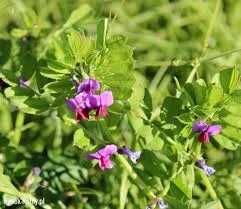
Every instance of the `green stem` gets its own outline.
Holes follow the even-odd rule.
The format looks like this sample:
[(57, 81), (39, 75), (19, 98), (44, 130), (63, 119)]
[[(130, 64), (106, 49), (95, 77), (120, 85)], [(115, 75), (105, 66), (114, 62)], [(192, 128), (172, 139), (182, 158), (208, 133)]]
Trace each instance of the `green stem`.
[(19, 144), (21, 137), (22, 130), (21, 130), (24, 123), (24, 118), (25, 116), (23, 112), (19, 111), (17, 115), (15, 126), (15, 130), (14, 135), (12, 139), (12, 142), (11, 142), (13, 146), (17, 146)]
[(146, 195), (150, 198), (152, 199), (155, 198), (155, 194), (154, 196), (153, 192), (149, 191), (145, 189), (146, 185), (145, 184), (138, 176), (126, 159), (121, 155), (117, 155), (116, 157), (118, 162), (119, 162), (126, 171), (128, 174), (132, 179), (138, 187), (139, 187), (143, 190), (144, 190), (145, 195)]
[(200, 65), (199, 59), (196, 59), (193, 64), (193, 68), (188, 77), (186, 81), (186, 83), (191, 83), (192, 82), (195, 75), (198, 69), (198, 68)]
[(202, 58), (205, 54), (209, 44), (209, 40), (211, 36), (214, 26), (215, 22), (216, 21), (219, 9), (220, 8), (221, 0), (217, 0), (215, 5), (215, 9), (213, 14), (209, 25), (208, 28), (204, 41), (202, 53), (201, 57), (202, 55)]
[(217, 200), (218, 198), (216, 193), (210, 181), (209, 180), (209, 179), (204, 172), (200, 171), (200, 174), (204, 184), (205, 184), (206, 187), (208, 192), (209, 192), (210, 195), (213, 200)]

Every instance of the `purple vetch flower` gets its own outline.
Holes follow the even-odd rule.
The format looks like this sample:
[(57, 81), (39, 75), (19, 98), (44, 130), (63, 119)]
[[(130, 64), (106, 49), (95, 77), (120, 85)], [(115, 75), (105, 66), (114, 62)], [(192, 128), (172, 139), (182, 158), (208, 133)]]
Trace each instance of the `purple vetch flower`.
[(136, 164), (138, 159), (140, 158), (141, 152), (142, 151), (133, 151), (128, 148), (124, 146), (124, 147), (118, 149), (118, 153), (121, 154), (127, 155), (130, 160), (134, 163)]
[(117, 153), (117, 146), (113, 144), (109, 144), (111, 145), (107, 145), (103, 148), (94, 153), (92, 153), (88, 155), (88, 159), (93, 160), (98, 160), (99, 166), (101, 170), (111, 169), (113, 166), (113, 164), (110, 158), (113, 155)]
[(94, 93), (98, 90), (100, 89), (100, 84), (97, 80), (91, 79), (87, 79), (83, 80), (78, 86), (77, 89), (77, 93), (85, 92), (88, 93)]
[(73, 112), (75, 112), (75, 118), (77, 121), (82, 120), (87, 120), (89, 117), (89, 113), (91, 109), (86, 105), (86, 102), (91, 95), (90, 95), (86, 93), (81, 93), (79, 94), (73, 98), (66, 100), (67, 105), (70, 107)]
[(30, 84), (30, 81), (28, 80), (23, 79), (19, 79), (19, 83), (20, 87), (24, 88), (28, 88)]
[(111, 91), (105, 91), (100, 94), (101, 95), (95, 94), (96, 91), (100, 89), (100, 83), (97, 81), (93, 79), (87, 79), (82, 82), (79, 85), (77, 89), (77, 95), (74, 97), (66, 100), (67, 105), (70, 107), (73, 112), (75, 112), (75, 117), (77, 121), (81, 120), (85, 120), (89, 119), (89, 113), (94, 110), (96, 112), (96, 116), (97, 118), (102, 117), (106, 117), (108, 114), (108, 107), (112, 105), (113, 103), (113, 96)]
[(218, 135), (221, 131), (222, 127), (219, 125), (210, 125), (203, 121), (198, 121), (194, 123), (192, 129), (193, 132), (199, 133), (198, 140), (202, 143), (208, 143), (211, 136), (213, 136)]
[(201, 159), (196, 161), (196, 166), (203, 170), (207, 176), (209, 176), (213, 175), (216, 171), (214, 168), (207, 165), (204, 159)]
[(167, 209), (168, 207), (168, 205), (161, 199), (157, 201), (157, 206), (161, 209)]
[(99, 117), (106, 117), (108, 114), (108, 107), (112, 105), (113, 103), (113, 96), (111, 91), (105, 91), (101, 93), (99, 97), (99, 105), (96, 112), (96, 116)]

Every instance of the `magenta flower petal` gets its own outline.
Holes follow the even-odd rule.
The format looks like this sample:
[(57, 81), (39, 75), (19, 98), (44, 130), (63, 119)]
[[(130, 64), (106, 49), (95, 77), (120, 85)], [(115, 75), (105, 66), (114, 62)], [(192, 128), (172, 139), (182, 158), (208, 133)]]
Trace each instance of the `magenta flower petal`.
[(105, 157), (106, 156), (112, 155), (117, 153), (117, 146), (113, 144), (109, 144), (111, 145), (107, 145), (103, 148), (98, 151), (98, 152), (100, 155)]
[(220, 133), (222, 128), (220, 125), (210, 125), (207, 130), (207, 131), (210, 136), (214, 136)]
[(94, 153), (89, 154), (88, 157), (91, 160), (98, 160), (99, 166), (101, 170), (111, 169), (113, 166), (113, 164), (110, 158), (113, 155), (117, 153), (117, 146), (113, 144), (109, 144), (111, 145), (107, 145), (103, 148)]
[(101, 157), (97, 151), (96, 153), (92, 153), (88, 154), (88, 159), (92, 160), (97, 159), (95, 160), (99, 160)]
[(194, 123), (192, 129), (193, 132), (199, 132), (200, 133), (205, 131), (206, 129), (207, 131), (208, 125), (206, 122), (202, 121), (198, 121)]
[(100, 98), (100, 105), (103, 106), (108, 107), (112, 105), (113, 103), (113, 96), (111, 91), (105, 91), (101, 93)]
[(85, 104), (87, 108), (91, 109), (95, 109), (99, 107), (100, 105), (100, 96), (98, 95), (88, 95), (85, 100)]
[(73, 98), (66, 100), (67, 105), (69, 106), (72, 111), (75, 111), (78, 106), (78, 102)]
[(113, 164), (112, 161), (111, 161), (109, 156), (105, 157), (100, 158), (99, 162), (99, 166), (101, 170), (104, 170), (113, 168)]
[(93, 93), (98, 90), (100, 89), (100, 84), (97, 80), (91, 79), (86, 79), (82, 81), (79, 85), (77, 89), (77, 93), (84, 92), (89, 93)]

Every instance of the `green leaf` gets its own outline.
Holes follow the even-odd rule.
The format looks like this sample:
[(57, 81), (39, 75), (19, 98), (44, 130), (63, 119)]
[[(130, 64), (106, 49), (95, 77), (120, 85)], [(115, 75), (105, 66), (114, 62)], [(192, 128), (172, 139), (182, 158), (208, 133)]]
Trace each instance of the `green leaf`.
[(68, 42), (72, 51), (73, 55), (75, 59), (75, 63), (81, 63), (83, 59), (87, 57), (93, 49), (93, 43), (91, 39), (92, 38), (88, 38), (85, 36), (80, 34), (80, 33), (76, 31), (72, 31), (67, 35), (68, 39)]
[(210, 202), (201, 207), (201, 209), (223, 209), (223, 207), (220, 201), (219, 200), (215, 200), (215, 201)]
[(14, 85), (18, 84), (18, 80), (16, 76), (16, 72), (12, 71), (14, 70), (0, 69), (0, 78), (5, 82), (12, 86), (16, 86)]
[(235, 66), (234, 68), (232, 68), (226, 69), (220, 72), (220, 82), (223, 89), (225, 93), (229, 93), (228, 94), (232, 92), (237, 86), (240, 79), (240, 76), (238, 71)]
[(53, 51), (50, 50), (50, 53), (54, 53), (56, 60), (63, 62), (61, 63), (68, 65), (66, 66), (71, 66), (71, 68), (75, 67), (74, 65), (76, 64), (74, 59), (72, 51), (69, 45), (68, 40), (66, 34), (61, 34), (61, 36), (55, 39), (52, 43), (53, 43), (52, 48)]
[(49, 105), (46, 99), (42, 97), (36, 96), (34, 96), (34, 92), (30, 89), (28, 88), (14, 87), (10, 87), (6, 89), (5, 90), (4, 94), (5, 92), (6, 97), (10, 99), (13, 105), (17, 106), (23, 112), (31, 114), (35, 114), (39, 113), (48, 109)]
[(166, 112), (167, 116), (166, 116), (168, 120), (173, 120), (173, 117), (179, 115), (181, 113), (182, 105), (182, 100), (174, 97), (166, 97), (163, 103), (162, 109)]
[(37, 16), (34, 10), (30, 8), (28, 8), (23, 11), (25, 12), (22, 12), (23, 17), (23, 21), (25, 25), (25, 27), (31, 29), (29, 28), (33, 28), (36, 22), (38, 17)]
[(153, 107), (152, 102), (152, 97), (150, 93), (147, 88), (145, 88), (144, 101), (143, 108), (142, 108), (147, 118), (150, 119), (152, 114)]
[(231, 102), (238, 103), (236, 104), (241, 104), (241, 90), (234, 90), (230, 96), (230, 97)]
[(51, 82), (47, 84), (43, 87), (46, 92), (51, 93), (57, 93), (62, 94), (66, 92), (71, 92), (71, 90), (73, 86), (72, 82), (69, 80), (60, 80), (62, 81), (57, 81)]
[(28, 33), (28, 30), (21, 29), (15, 28), (11, 31), (11, 35), (16, 38), (21, 38), (25, 37)]
[(11, 182), (10, 178), (7, 176), (3, 174), (0, 174), (0, 192), (6, 193), (14, 196), (18, 196), (18, 194), (19, 194), (17, 189), (15, 187)]
[(82, 4), (81, 6), (72, 12), (69, 18), (64, 25), (63, 28), (68, 28), (82, 20), (89, 16), (90, 12), (92, 11), (91, 7), (87, 4)]
[(130, 183), (129, 182), (128, 178), (128, 174), (125, 170), (124, 172), (123, 170), (121, 178), (120, 194), (120, 207), (118, 208), (123, 209), (125, 209), (125, 206), (127, 202), (127, 196)]
[(226, 110), (234, 115), (241, 117), (241, 106), (238, 104), (229, 104), (225, 106), (225, 110)]
[(229, 115), (222, 117), (221, 120), (227, 124), (228, 124), (237, 128), (240, 128), (241, 129), (240, 117), (235, 115), (229, 114)]
[(87, 150), (89, 149), (91, 145), (90, 143), (90, 139), (86, 137), (82, 129), (77, 129), (79, 130), (76, 130), (74, 134), (74, 138), (73, 145), (78, 147), (78, 148)]
[(102, 55), (100, 63), (97, 66), (93, 73), (96, 79), (101, 81), (105, 88), (112, 90), (113, 94), (115, 100), (121, 100), (128, 99), (131, 95), (132, 91), (132, 87), (134, 83), (133, 66), (133, 57), (132, 59), (133, 52), (131, 48), (121, 39), (112, 42), (107, 45), (108, 50)]
[(72, 69), (73, 68), (69, 65), (67, 65), (58, 61), (54, 60), (49, 60), (51, 59), (47, 60), (48, 64), (48, 68), (56, 72), (57, 73), (66, 74), (70, 74)]
[(237, 149), (239, 145), (223, 135), (218, 135), (214, 137), (217, 142), (218, 142), (220, 146), (229, 150), (235, 150)]
[(9, 40), (4, 39), (0, 39), (0, 46), (1, 50), (0, 57), (0, 65), (4, 65), (8, 60), (11, 52), (11, 41)]
[(150, 141), (146, 144), (144, 148), (148, 150), (155, 151), (160, 151), (162, 148), (164, 144), (163, 139), (161, 139), (158, 135), (156, 136)]
[(194, 166), (192, 165), (188, 165), (186, 169), (187, 172), (181, 172), (173, 181), (173, 182), (180, 191), (184, 194), (185, 194), (188, 199), (192, 199), (192, 190), (194, 186)]
[(238, 142), (241, 142), (241, 129), (235, 128), (231, 126), (227, 126), (222, 130), (222, 134), (228, 137), (229, 138), (234, 140)]
[(106, 18), (102, 19), (97, 23), (97, 31), (96, 48), (99, 50), (104, 49), (106, 46), (106, 40), (108, 25), (108, 19)]
[(41, 68), (40, 73), (41, 75), (47, 78), (53, 79), (56, 80), (64, 80), (62, 79), (66, 78), (66, 74), (56, 72), (48, 68)]
[(213, 86), (209, 87), (209, 89), (207, 102), (207, 106), (210, 107), (214, 106), (223, 100), (223, 92), (221, 88), (214, 86)]

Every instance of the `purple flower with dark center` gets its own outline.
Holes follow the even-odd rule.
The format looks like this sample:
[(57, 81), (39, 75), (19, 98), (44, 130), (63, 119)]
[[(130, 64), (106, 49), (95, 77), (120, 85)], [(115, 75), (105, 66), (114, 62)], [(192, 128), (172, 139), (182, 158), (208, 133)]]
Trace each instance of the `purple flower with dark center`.
[(209, 176), (213, 175), (216, 171), (214, 168), (207, 165), (204, 159), (201, 159), (196, 161), (196, 166), (203, 170), (207, 176)]
[(92, 153), (88, 155), (88, 159), (93, 160), (98, 160), (99, 166), (101, 170), (111, 169), (113, 166), (113, 164), (110, 158), (111, 158), (111, 156), (117, 153), (117, 146), (113, 144), (109, 144), (111, 145), (107, 145), (103, 148), (94, 153)]
[(112, 105), (113, 103), (113, 96), (111, 91), (105, 91), (100, 94), (101, 95), (95, 94), (96, 91), (100, 89), (100, 85), (98, 81), (91, 79), (87, 79), (85, 80), (79, 84), (76, 96), (67, 100), (66, 101), (67, 104), (75, 114), (75, 117), (77, 121), (81, 120), (85, 120), (89, 119), (89, 114), (93, 109), (96, 113), (96, 118), (102, 117), (106, 117), (108, 114), (108, 107)]
[(138, 159), (140, 158), (141, 152), (142, 151), (133, 151), (128, 148), (124, 146), (124, 147), (118, 149), (118, 153), (121, 154), (127, 155), (130, 160), (134, 163), (136, 164)]
[(100, 89), (100, 84), (97, 80), (91, 79), (87, 79), (83, 80), (78, 86), (77, 89), (77, 93), (85, 92), (88, 93), (94, 93), (98, 90)]
[(87, 107), (86, 102), (91, 95), (90, 95), (86, 93), (81, 93), (79, 94), (73, 98), (67, 100), (66, 102), (69, 107), (70, 107), (73, 112), (75, 112), (75, 117), (77, 121), (81, 120), (85, 120), (89, 119), (89, 113), (91, 109)]
[(168, 207), (168, 205), (161, 199), (157, 201), (157, 206), (161, 209), (167, 209)]
[(210, 125), (203, 121), (198, 121), (194, 123), (192, 129), (193, 132), (199, 133), (198, 140), (202, 143), (208, 143), (211, 136), (213, 136), (218, 135), (221, 131), (222, 127), (219, 125)]

